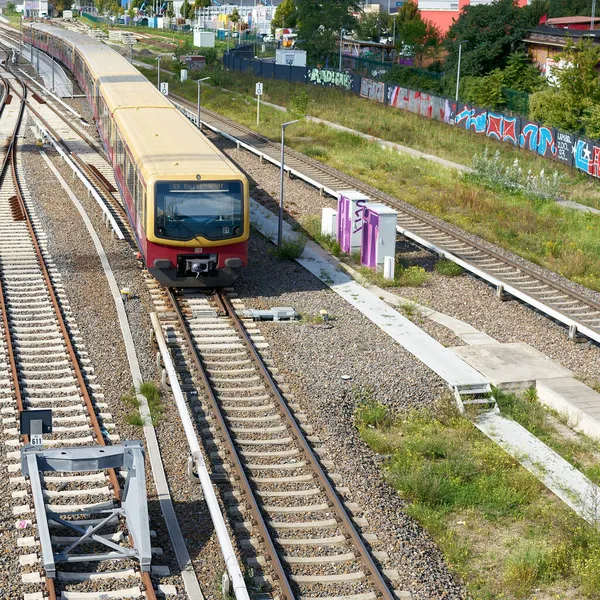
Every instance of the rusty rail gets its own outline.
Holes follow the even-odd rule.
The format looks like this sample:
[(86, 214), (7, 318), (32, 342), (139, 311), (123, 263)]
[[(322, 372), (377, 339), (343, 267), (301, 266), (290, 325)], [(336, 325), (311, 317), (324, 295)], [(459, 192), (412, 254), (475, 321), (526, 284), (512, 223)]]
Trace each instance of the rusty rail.
[[(24, 83), (15, 75), (23, 89), (23, 95), (14, 90), (15, 94), (21, 98), (21, 104), (16, 127), (10, 141), (0, 175), (0, 182), (5, 177), (7, 164), (11, 166), (13, 182), (16, 192), (16, 197), (33, 244), (35, 253), (39, 264), (62, 336), (73, 367), (80, 391), (87, 409), (97, 445), (106, 446), (106, 444), (81, 367), (62, 313), (60, 303), (56, 295), (52, 281), (23, 197), (17, 174), (17, 148), (16, 139), (27, 102), (27, 89)], [(12, 344), (9, 340), (9, 355), (14, 381), (18, 408), (20, 412), (24, 410), (18, 377), (16, 361), (14, 357)], [(115, 501), (119, 502), (121, 498), (121, 489), (115, 469), (108, 469), (108, 475)], [(141, 578), (148, 600), (156, 600), (156, 596), (149, 572), (141, 572)], [(0, 291), (2, 304), (3, 320), (7, 333), (7, 340), (11, 337), (3, 294), (0, 285)], [(56, 593), (53, 579), (46, 577), (45, 581), (50, 600), (56, 600)]]

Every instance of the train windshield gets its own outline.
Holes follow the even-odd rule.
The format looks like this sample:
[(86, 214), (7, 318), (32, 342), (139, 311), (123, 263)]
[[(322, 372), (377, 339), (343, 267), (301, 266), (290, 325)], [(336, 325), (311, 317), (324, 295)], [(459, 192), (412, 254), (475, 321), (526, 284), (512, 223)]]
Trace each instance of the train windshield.
[(161, 182), (156, 184), (155, 193), (155, 229), (157, 237), (188, 241), (198, 236), (213, 240), (219, 240), (237, 237), (242, 234), (243, 224), (243, 187), (240, 181), (197, 182), (193, 181), (182, 181), (180, 182)]

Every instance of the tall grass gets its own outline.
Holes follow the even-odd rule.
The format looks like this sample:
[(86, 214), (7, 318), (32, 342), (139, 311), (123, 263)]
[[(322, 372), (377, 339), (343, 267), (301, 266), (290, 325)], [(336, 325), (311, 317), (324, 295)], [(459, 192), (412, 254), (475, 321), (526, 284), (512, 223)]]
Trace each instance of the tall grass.
[[(435, 410), (417, 410), (395, 417), (369, 393), (359, 403), (355, 413), (355, 424), (361, 436), (373, 450), (388, 457), (384, 470), (390, 482), (407, 502), (406, 510), (429, 531), (443, 551), (450, 568), (462, 577), (475, 600), (530, 598), (534, 589), (538, 589), (543, 597), (559, 597), (566, 588), (578, 598), (600, 598), (600, 532), (582, 520), (543, 487), (535, 478), (506, 453), (478, 431), (467, 419), (457, 414), (450, 400), (440, 402)], [(528, 402), (534, 401), (530, 393)]]

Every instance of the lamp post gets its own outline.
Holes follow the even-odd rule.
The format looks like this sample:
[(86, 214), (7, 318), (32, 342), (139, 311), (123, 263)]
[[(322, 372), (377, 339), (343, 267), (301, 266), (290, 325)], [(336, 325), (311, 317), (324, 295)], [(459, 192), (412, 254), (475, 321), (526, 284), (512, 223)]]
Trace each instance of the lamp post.
[(462, 40), (459, 44), (459, 48), (458, 67), (457, 74), (456, 95), (455, 99), (457, 103), (459, 99), (459, 93), (460, 71), (461, 61), (462, 49), (462, 45), (463, 43), (467, 43), (467, 40)]
[(198, 79), (197, 82), (198, 86), (197, 101), (197, 117), (198, 129), (201, 130), (201, 92), (200, 94), (201, 87), (201, 83), (211, 78), (209, 77), (204, 77), (206, 78)]
[(282, 247), (283, 237), (283, 222), (284, 200), (284, 158), (285, 136), (285, 130), (288, 126), (298, 122), (300, 120), (295, 120), (286, 122), (281, 125), (281, 155), (280, 188), (279, 214), (278, 231), (278, 247)]
[(343, 36), (345, 32), (345, 28), (341, 28), (340, 33), (340, 38), (339, 59), (339, 70), (342, 71), (342, 54)]
[(591, 22), (590, 26), (590, 30), (594, 30), (595, 14), (596, 4), (596, 0), (592, 0)]
[(23, 17), (21, 13), (20, 17), (19, 26), (20, 24), (19, 31), (19, 57), (21, 56), (22, 50), (22, 23)]

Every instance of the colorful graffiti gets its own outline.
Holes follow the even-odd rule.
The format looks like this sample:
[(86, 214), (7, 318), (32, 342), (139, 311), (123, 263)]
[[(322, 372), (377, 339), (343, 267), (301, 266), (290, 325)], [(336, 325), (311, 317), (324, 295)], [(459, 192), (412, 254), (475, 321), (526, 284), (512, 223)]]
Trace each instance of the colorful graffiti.
[(309, 68), (307, 74), (307, 81), (311, 83), (326, 86), (342, 87), (348, 90), (352, 90), (352, 75), (347, 73), (329, 69)]
[(518, 123), (516, 117), (508, 117), (502, 114), (498, 114), (490, 112), (489, 111), (488, 116), (486, 136), (495, 139), (499, 141), (512, 143), (513, 145), (517, 145), (517, 129)]
[(412, 90), (399, 86), (388, 86), (387, 91), (387, 98), (388, 104), (397, 108), (418, 114), (425, 117), (443, 121), (445, 118), (447, 100), (445, 98), (418, 91)]
[(474, 107), (470, 107), (466, 105), (463, 105), (462, 110), (456, 114), (455, 125), (462, 126), (466, 129), (478, 133), (486, 133), (487, 123), (487, 111)]
[(385, 84), (377, 81), (365, 78), (361, 78), (360, 95), (362, 97), (374, 100), (381, 103), (385, 102)]

